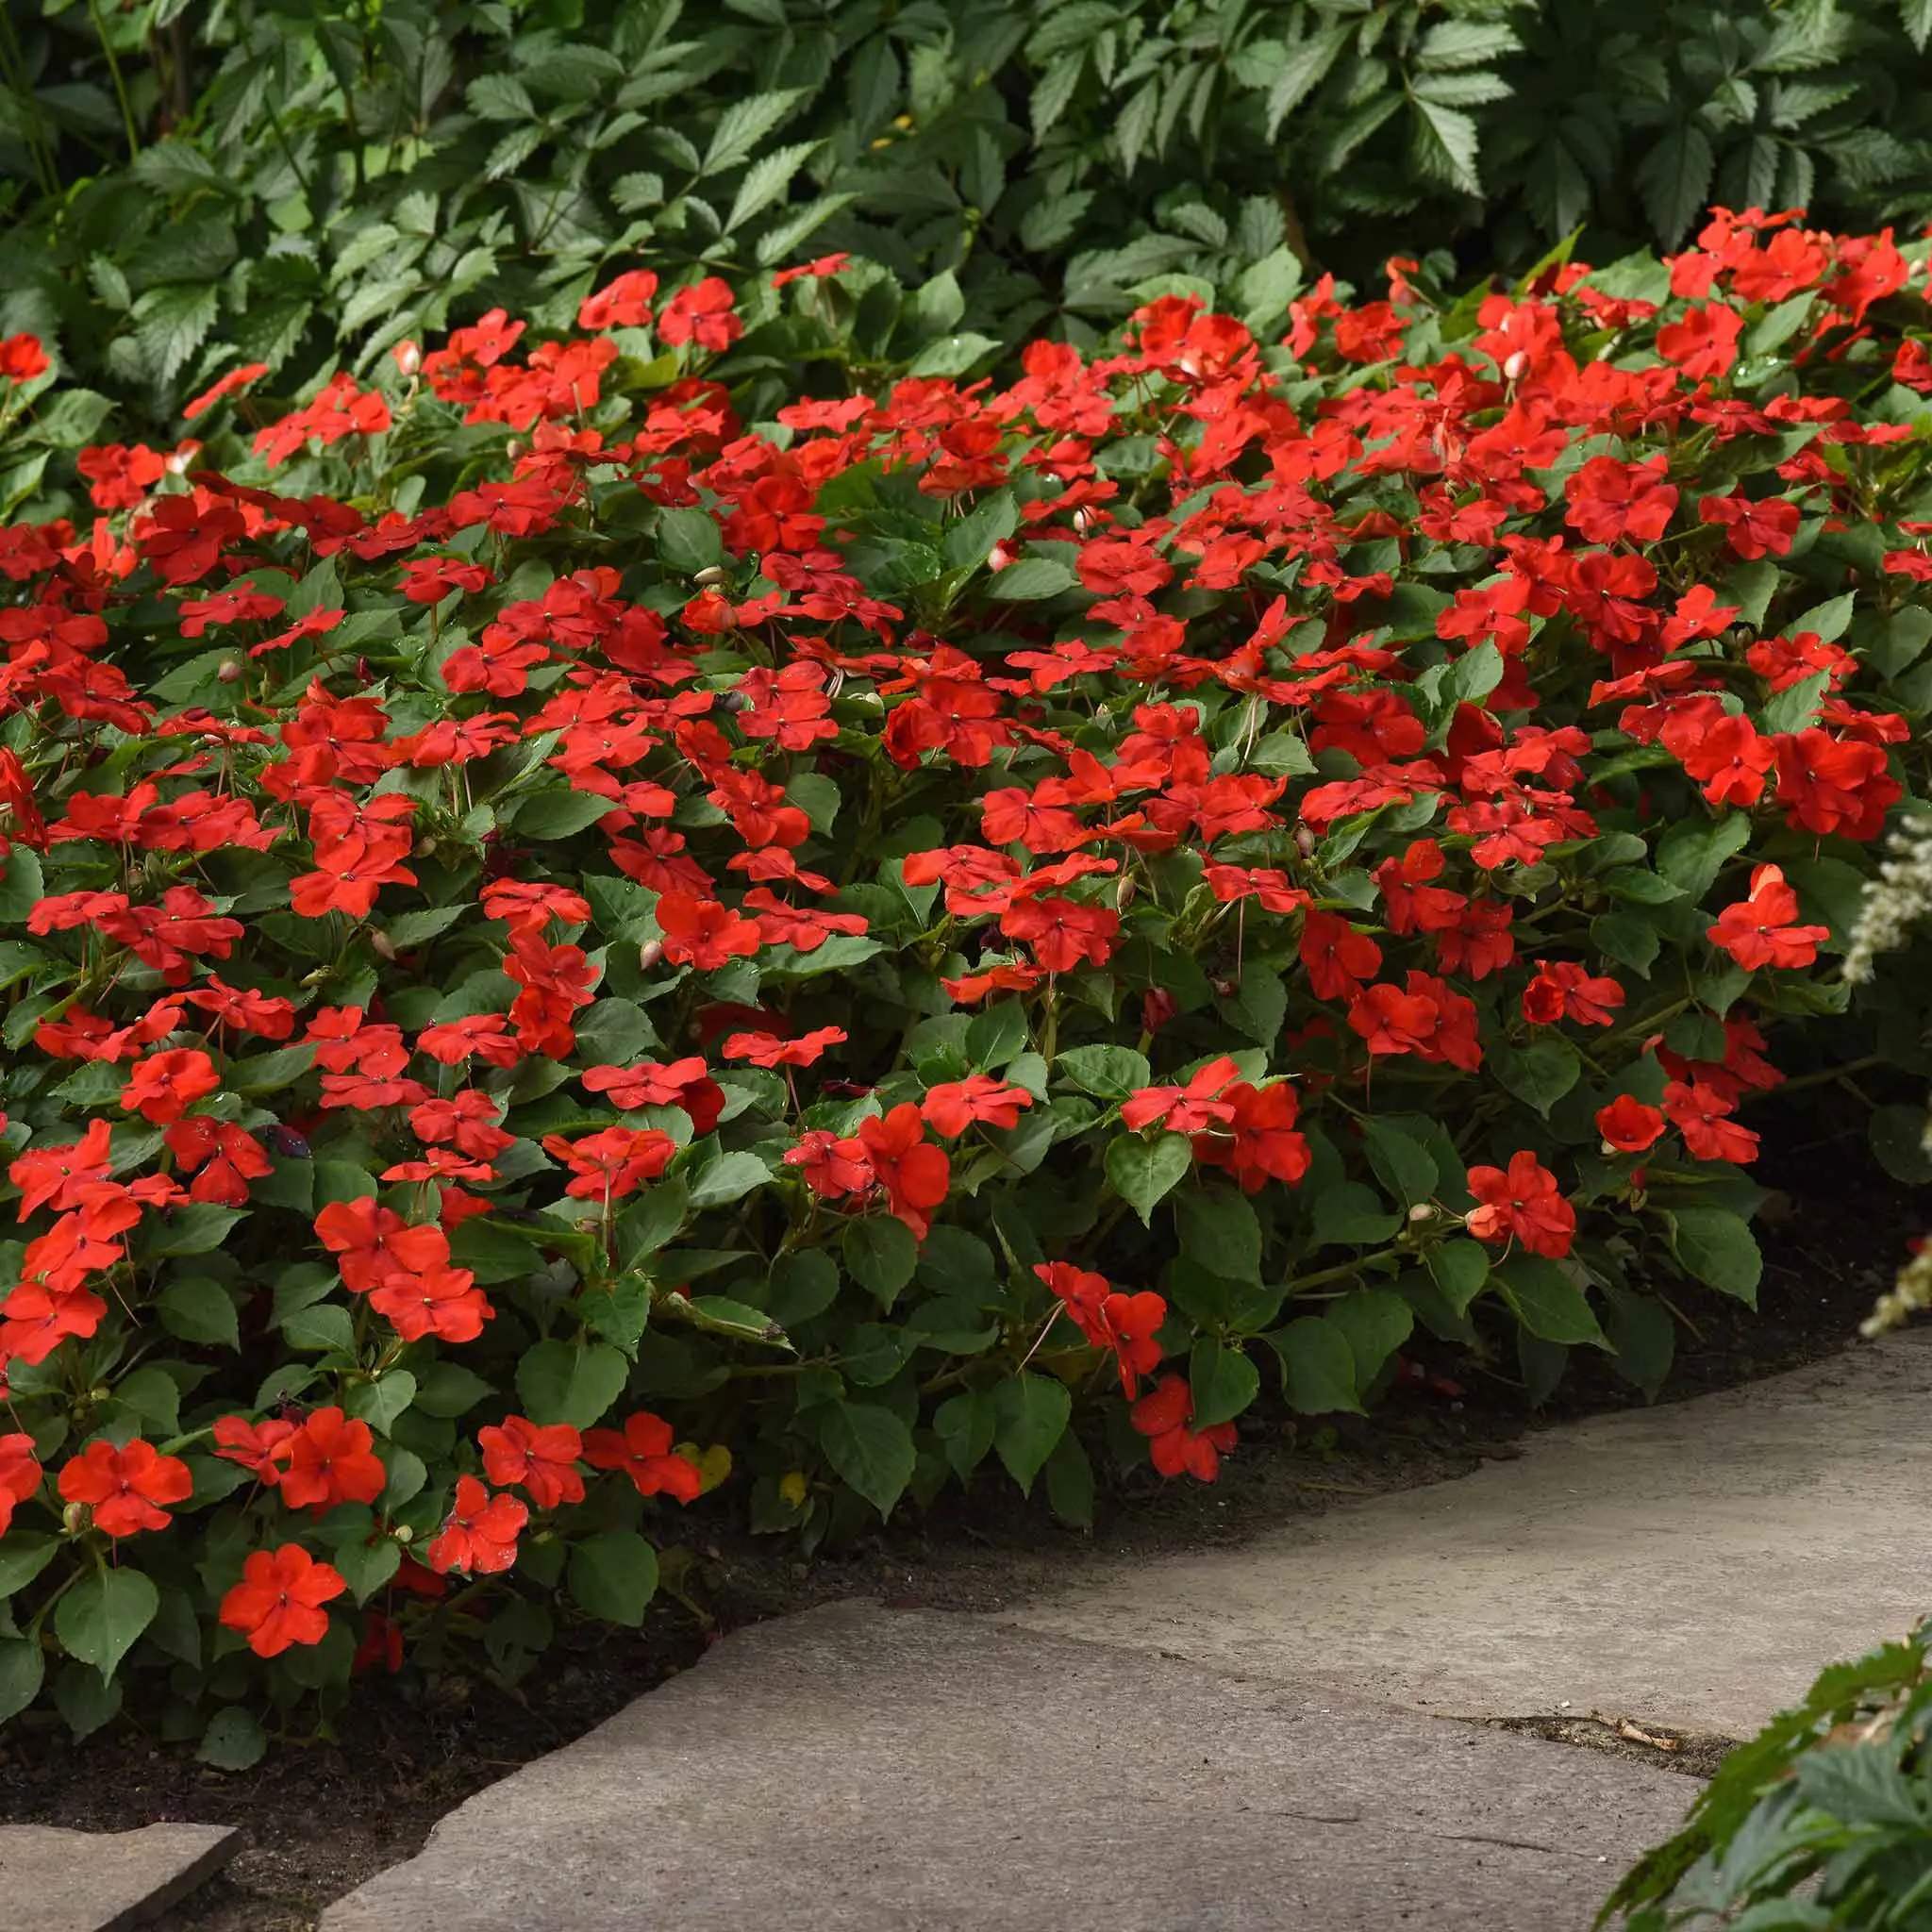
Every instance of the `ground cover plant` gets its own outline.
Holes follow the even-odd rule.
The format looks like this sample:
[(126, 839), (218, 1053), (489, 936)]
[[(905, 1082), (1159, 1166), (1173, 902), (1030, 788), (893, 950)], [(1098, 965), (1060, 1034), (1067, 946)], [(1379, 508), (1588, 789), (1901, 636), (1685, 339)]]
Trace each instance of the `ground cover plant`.
[(1174, 271), (1223, 278), (1287, 243), (1305, 260), (1365, 280), (1388, 255), (1454, 246), (1471, 270), (1518, 272), (1581, 225), (1591, 259), (1683, 243), (1707, 203), (1810, 206), (1821, 224), (1918, 224), (1932, 210), (1932, 7), (1916, 0), (733, 0), (705, 7), (658, 0), (231, 0), (219, 5), (8, 0), (0, 35), (0, 335), (32, 329), (92, 386), (162, 421), (240, 351), (302, 384), (339, 358), (364, 379), (391, 342), (469, 322), (493, 306), (558, 332), (570, 328), (578, 283), (647, 253), (657, 265), (740, 275), (835, 248), (882, 261), (910, 289), (941, 272), (958, 277), (966, 329), (1010, 352), (1046, 319), (1085, 343), (1124, 315), (1141, 278)]
[[(7, 1199), (0, 1711), (49, 1695), (79, 1732), (108, 1722), (135, 1680), (215, 1762), (241, 1763), (369, 1674), (436, 1668), (458, 1650), (514, 1680), (566, 1614), (636, 1623), (692, 1507), (818, 1543), (964, 1481), (1012, 1481), (1081, 1522), (1102, 1464), (1209, 1481), (1257, 1401), (1317, 1416), (1369, 1405), (1426, 1333), (1548, 1392), (1574, 1349), (1602, 1350), (1642, 1390), (1668, 1374), (1682, 1281), (1749, 1300), (1757, 1286), (1747, 1107), (1848, 1003), (1836, 967), (1892, 808), (1922, 790), (1928, 668), (1925, 246), (1720, 214), (1674, 262), (1551, 263), (1522, 288), (1449, 299), (1399, 262), (1387, 295), (1348, 306), (1277, 251), (1225, 290), (1148, 288), (1124, 335), (1092, 354), (1041, 340), (1006, 387), (948, 374), (958, 296), (835, 255), (741, 287), (625, 269), (552, 336), (500, 315), (324, 384), (294, 410), (256, 405), (248, 363), (191, 402), (178, 444), (136, 444), (25, 336), (0, 342), (8, 459), (33, 501), (0, 538)], [(1909, 954), (1859, 994), (1877, 1054), (1928, 1070)]]

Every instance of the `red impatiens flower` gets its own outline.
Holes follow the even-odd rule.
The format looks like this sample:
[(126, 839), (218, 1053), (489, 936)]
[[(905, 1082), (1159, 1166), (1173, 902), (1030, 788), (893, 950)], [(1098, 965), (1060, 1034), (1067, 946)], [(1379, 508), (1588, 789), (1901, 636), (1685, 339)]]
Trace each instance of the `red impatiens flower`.
[(1221, 1456), (1235, 1448), (1239, 1434), (1233, 1422), (1222, 1422), (1198, 1430), (1192, 1424), (1194, 1409), (1191, 1386), (1185, 1375), (1171, 1374), (1161, 1376), (1153, 1391), (1136, 1401), (1129, 1414), (1134, 1427), (1149, 1439), (1153, 1466), (1166, 1477), (1187, 1474), (1205, 1483), (1216, 1480)]
[(418, 1274), (396, 1272), (386, 1276), (369, 1292), (370, 1307), (388, 1320), (406, 1343), (431, 1336), (455, 1343), (475, 1340), (494, 1312), (470, 1270), (438, 1266)]
[(810, 1191), (824, 1200), (837, 1200), (867, 1191), (874, 1184), (870, 1156), (865, 1142), (853, 1137), (842, 1139), (826, 1129), (813, 1129), (803, 1135), (798, 1144), (785, 1153), (784, 1163), (800, 1171)]
[(658, 1178), (675, 1157), (678, 1147), (671, 1136), (658, 1129), (614, 1126), (574, 1141), (562, 1135), (544, 1136), (543, 1150), (568, 1166), (574, 1177), (566, 1185), (565, 1192), (575, 1198), (607, 1201), (625, 1197), (646, 1181)]
[(945, 1201), (950, 1187), (951, 1162), (943, 1150), (924, 1140), (924, 1124), (918, 1106), (904, 1102), (882, 1118), (872, 1117), (858, 1123), (858, 1138), (870, 1162), (875, 1181), (886, 1190), (890, 1211), (922, 1241), (930, 1229), (930, 1211)]
[(678, 290), (664, 308), (658, 325), (659, 336), (668, 346), (694, 342), (701, 350), (721, 351), (743, 335), (743, 323), (735, 311), (735, 297), (727, 282), (710, 275), (693, 286)]
[(663, 935), (663, 958), (672, 966), (690, 964), (701, 972), (717, 972), (732, 958), (748, 957), (758, 951), (762, 941), (757, 922), (742, 919), (720, 903), (684, 891), (670, 891), (659, 896), (655, 914)]
[(727, 1037), (721, 1049), (725, 1058), (744, 1059), (760, 1068), (803, 1067), (812, 1065), (832, 1046), (845, 1042), (848, 1037), (843, 1028), (827, 1025), (792, 1040), (766, 1032), (738, 1032)]
[(962, 1081), (940, 1083), (929, 1090), (919, 1107), (924, 1121), (942, 1137), (950, 1140), (963, 1134), (975, 1120), (996, 1128), (1010, 1129), (1018, 1124), (1021, 1111), (1033, 1106), (1034, 1096), (1025, 1089), (982, 1074), (973, 1074)]
[(1225, 1091), (1240, 1076), (1238, 1062), (1223, 1055), (1202, 1065), (1183, 1086), (1160, 1086), (1135, 1091), (1122, 1105), (1122, 1123), (1135, 1132), (1159, 1122), (1170, 1132), (1194, 1134), (1233, 1120), (1236, 1107)]
[(1626, 996), (1623, 986), (1612, 977), (1591, 975), (1586, 968), (1573, 961), (1540, 962), (1537, 975), (1525, 986), (1522, 998), (1523, 1014), (1532, 1024), (1551, 1025), (1567, 1017), (1583, 1024), (1608, 1025), (1614, 1024), (1614, 1012), (1624, 1005)]
[(0, 1535), (4, 1535), (11, 1521), (15, 1507), (34, 1495), (40, 1487), (43, 1474), (42, 1466), (37, 1458), (34, 1439), (25, 1433), (15, 1432), (0, 1436)]
[(674, 1450), (674, 1432), (669, 1423), (646, 1410), (629, 1415), (620, 1431), (608, 1428), (589, 1430), (583, 1438), (583, 1457), (594, 1469), (625, 1473), (642, 1497), (663, 1492), (685, 1504), (696, 1499), (702, 1488), (702, 1474), (695, 1463)]
[(580, 303), (576, 320), (578, 328), (600, 332), (611, 328), (648, 325), (652, 319), (651, 303), (658, 291), (658, 278), (654, 271), (643, 269), (625, 272)]
[(1556, 1176), (1541, 1166), (1533, 1153), (1524, 1149), (1512, 1156), (1507, 1172), (1491, 1166), (1472, 1166), (1468, 1172), (1468, 1189), (1480, 1205), (1467, 1214), (1465, 1225), (1477, 1239), (1496, 1244), (1516, 1241), (1530, 1252), (1555, 1258), (1568, 1254), (1577, 1225), (1575, 1208), (1563, 1195)]
[(1728, 906), (1707, 930), (1707, 936), (1746, 970), (1805, 967), (1814, 962), (1821, 942), (1830, 938), (1829, 926), (1796, 924), (1800, 902), (1778, 866), (1766, 864), (1754, 868), (1747, 898)]
[(579, 1431), (567, 1424), (537, 1425), (522, 1416), (509, 1415), (500, 1426), (487, 1426), (479, 1430), (477, 1440), (482, 1454), (485, 1476), (500, 1488), (520, 1484), (540, 1508), (554, 1508), (584, 1500), (585, 1487), (577, 1463), (584, 1452)]
[(1131, 1401), (1138, 1393), (1139, 1376), (1157, 1368), (1164, 1352), (1156, 1336), (1168, 1316), (1165, 1298), (1150, 1290), (1133, 1293), (1115, 1291), (1104, 1276), (1065, 1263), (1037, 1264), (1033, 1272), (1064, 1304), (1066, 1311), (1093, 1347), (1111, 1351), (1116, 1357), (1124, 1394)]
[(163, 1455), (139, 1437), (120, 1448), (108, 1441), (95, 1441), (61, 1469), (58, 1488), (64, 1501), (90, 1506), (94, 1525), (112, 1540), (168, 1527), (171, 1521), (164, 1507), (187, 1500), (193, 1491), (190, 1467), (176, 1457)]
[(1598, 1110), (1594, 1118), (1607, 1152), (1640, 1154), (1652, 1147), (1667, 1129), (1664, 1116), (1656, 1108), (1625, 1093)]
[(458, 1479), (452, 1507), (440, 1531), (424, 1551), (424, 1558), (429, 1570), (440, 1575), (455, 1572), (480, 1574), (501, 1574), (515, 1564), (518, 1537), (528, 1523), (528, 1507), (513, 1497), (500, 1493), (492, 1495), (476, 1477), (465, 1475)]
[(365, 1422), (347, 1418), (340, 1407), (332, 1406), (315, 1409), (277, 1448), (275, 1458), (281, 1469), (279, 1486), (284, 1502), (291, 1508), (309, 1507), (320, 1513), (345, 1502), (375, 1503), (387, 1484), (387, 1472), (373, 1449), (373, 1432)]
[(354, 1291), (369, 1291), (393, 1274), (419, 1274), (449, 1261), (448, 1238), (439, 1225), (407, 1224), (401, 1215), (380, 1206), (372, 1195), (328, 1204), (315, 1216), (315, 1232), (325, 1247), (337, 1256), (343, 1283)]
[(219, 1610), (221, 1624), (246, 1636), (249, 1649), (263, 1657), (272, 1657), (293, 1646), (321, 1643), (327, 1632), (330, 1618), (323, 1606), (345, 1592), (348, 1583), (332, 1565), (315, 1560), (300, 1544), (286, 1543), (275, 1549), (252, 1552), (243, 1564), (242, 1580), (225, 1592)]
[(136, 1064), (119, 1100), (124, 1109), (137, 1112), (152, 1124), (165, 1124), (179, 1120), (191, 1105), (220, 1088), (220, 1074), (208, 1055), (197, 1049), (170, 1049), (152, 1055)]

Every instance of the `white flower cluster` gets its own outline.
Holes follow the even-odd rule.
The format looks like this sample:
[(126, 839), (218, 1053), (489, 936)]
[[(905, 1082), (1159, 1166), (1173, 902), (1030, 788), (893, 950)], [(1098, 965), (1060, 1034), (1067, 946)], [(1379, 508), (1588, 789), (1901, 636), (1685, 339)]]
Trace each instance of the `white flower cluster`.
[[(1902, 823), (1889, 842), (1895, 856), (1881, 866), (1879, 876), (1868, 886), (1843, 966), (1844, 976), (1855, 983), (1871, 979), (1877, 954), (1903, 949), (1919, 927), (1932, 922), (1932, 817)], [(1869, 1340), (1901, 1325), (1913, 1314), (1932, 1307), (1932, 1242), (1899, 1273), (1893, 1288), (1879, 1298), (1859, 1332)], [(1927, 1124), (1927, 1145), (1932, 1148), (1932, 1121)]]
[(1871, 979), (1876, 955), (1905, 947), (1916, 928), (1932, 921), (1932, 817), (1904, 822), (1889, 841), (1895, 857), (1883, 863), (1877, 879), (1869, 884), (1843, 966), (1844, 978), (1855, 983)]

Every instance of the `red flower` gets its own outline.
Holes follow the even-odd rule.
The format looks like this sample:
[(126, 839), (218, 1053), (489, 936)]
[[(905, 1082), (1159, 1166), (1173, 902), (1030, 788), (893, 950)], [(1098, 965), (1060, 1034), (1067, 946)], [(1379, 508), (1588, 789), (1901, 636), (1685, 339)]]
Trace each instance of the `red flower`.
[(195, 1049), (171, 1049), (149, 1056), (135, 1066), (119, 1100), (125, 1110), (137, 1111), (150, 1124), (164, 1124), (177, 1121), (194, 1102), (218, 1090), (222, 1080), (208, 1055)]
[(1158, 1121), (1168, 1131), (1194, 1135), (1234, 1119), (1235, 1104), (1225, 1091), (1239, 1076), (1240, 1067), (1230, 1057), (1223, 1056), (1207, 1062), (1191, 1076), (1186, 1086), (1163, 1086), (1138, 1090), (1122, 1104), (1122, 1124), (1137, 1133)]
[(575, 325), (585, 330), (602, 331), (615, 327), (647, 326), (652, 319), (651, 303), (658, 288), (658, 276), (648, 269), (628, 271), (580, 303)]
[(635, 1191), (644, 1181), (658, 1178), (677, 1152), (676, 1141), (658, 1129), (635, 1129), (614, 1126), (575, 1141), (561, 1135), (544, 1136), (543, 1150), (568, 1165), (574, 1176), (564, 1190), (571, 1197), (602, 1201), (622, 1198)]
[(1659, 356), (1679, 367), (1685, 375), (1694, 379), (1724, 376), (1737, 362), (1739, 339), (1742, 330), (1742, 318), (1734, 310), (1717, 302), (1690, 308), (1684, 317), (1658, 329), (1655, 342)]
[(1521, 1010), (1532, 1024), (1550, 1025), (1566, 1017), (1584, 1024), (1607, 1025), (1614, 1024), (1614, 1012), (1625, 1004), (1626, 992), (1615, 978), (1591, 975), (1583, 966), (1573, 961), (1539, 962), (1538, 974), (1524, 990)]
[(1245, 1192), (1257, 1192), (1271, 1180), (1297, 1186), (1308, 1170), (1311, 1158), (1307, 1140), (1295, 1129), (1300, 1101), (1293, 1088), (1284, 1079), (1260, 1088), (1240, 1081), (1223, 1090), (1220, 1102), (1232, 1109), (1228, 1120), (1192, 1137), (1195, 1161), (1229, 1170)]
[(1197, 1430), (1192, 1426), (1193, 1406), (1191, 1387), (1185, 1375), (1171, 1373), (1161, 1377), (1153, 1391), (1136, 1401), (1129, 1414), (1134, 1427), (1150, 1439), (1150, 1457), (1157, 1471), (1169, 1477), (1186, 1473), (1204, 1482), (1212, 1482), (1218, 1474), (1220, 1457), (1235, 1448), (1239, 1436), (1233, 1422), (1224, 1422)]
[(719, 971), (731, 958), (747, 957), (758, 951), (762, 941), (757, 922), (743, 920), (720, 903), (684, 891), (670, 891), (659, 896), (655, 914), (663, 935), (664, 959), (673, 966), (691, 964), (702, 972)]
[(274, 1550), (255, 1551), (244, 1561), (242, 1580), (225, 1592), (219, 1612), (221, 1624), (246, 1636), (249, 1648), (262, 1657), (274, 1657), (291, 1646), (319, 1644), (328, 1632), (329, 1617), (323, 1606), (347, 1591), (346, 1580), (330, 1564), (315, 1561), (300, 1544), (286, 1543)]
[(95, 1441), (61, 1469), (58, 1488), (64, 1501), (91, 1506), (94, 1526), (113, 1540), (142, 1531), (165, 1529), (171, 1522), (164, 1507), (188, 1500), (193, 1488), (188, 1464), (174, 1457), (163, 1455), (138, 1437), (121, 1448), (107, 1441)]
[(50, 364), (42, 345), (35, 336), (23, 332), (0, 341), (0, 376), (15, 382), (26, 382), (44, 373)]
[(440, 1531), (424, 1552), (427, 1568), (439, 1575), (454, 1571), (483, 1575), (508, 1571), (515, 1562), (517, 1539), (528, 1522), (528, 1508), (519, 1500), (505, 1494), (491, 1495), (477, 1478), (466, 1475), (458, 1478), (452, 1507)]
[(1689, 1081), (1671, 1081), (1665, 1088), (1662, 1110), (1682, 1136), (1686, 1147), (1695, 1158), (1742, 1164), (1754, 1159), (1758, 1150), (1758, 1136), (1731, 1119), (1737, 1102), (1707, 1082), (1694, 1078)]
[(702, 1488), (702, 1474), (694, 1463), (674, 1450), (674, 1432), (669, 1423), (648, 1411), (639, 1411), (626, 1418), (621, 1433), (613, 1429), (592, 1429), (583, 1437), (583, 1457), (596, 1470), (624, 1472), (642, 1496), (665, 1493), (685, 1504), (696, 1499)]
[(848, 1037), (843, 1029), (831, 1025), (790, 1041), (767, 1032), (741, 1032), (728, 1036), (721, 1048), (725, 1058), (745, 1059), (761, 1068), (812, 1066), (830, 1046), (845, 1042)]
[(1748, 897), (1726, 908), (1707, 930), (1707, 936), (1747, 970), (1805, 967), (1816, 960), (1819, 943), (1830, 938), (1829, 926), (1793, 924), (1799, 914), (1799, 900), (1778, 866), (1767, 864), (1754, 868)]
[(1567, 481), (1564, 491), (1571, 507), (1565, 519), (1588, 543), (1610, 543), (1621, 538), (1648, 543), (1664, 535), (1678, 499), (1678, 491), (1665, 480), (1669, 458), (1661, 455), (1643, 464), (1625, 464), (1607, 456), (1589, 458)]
[(1556, 1176), (1541, 1166), (1533, 1153), (1524, 1150), (1513, 1155), (1507, 1172), (1491, 1166), (1474, 1166), (1468, 1172), (1468, 1189), (1480, 1205), (1467, 1214), (1465, 1225), (1478, 1240), (1500, 1244), (1515, 1240), (1530, 1252), (1555, 1258), (1568, 1254), (1577, 1224), (1575, 1209), (1562, 1194)]
[(339, 1257), (338, 1265), (345, 1286), (356, 1291), (368, 1291), (394, 1274), (415, 1274), (447, 1262), (450, 1253), (446, 1235), (439, 1226), (406, 1224), (400, 1215), (380, 1206), (372, 1195), (327, 1205), (315, 1216), (315, 1232), (325, 1247)]
[(1151, 1290), (1130, 1294), (1113, 1291), (1104, 1276), (1062, 1263), (1037, 1264), (1033, 1272), (1063, 1302), (1067, 1312), (1092, 1346), (1111, 1351), (1116, 1356), (1124, 1393), (1130, 1401), (1137, 1394), (1139, 1376), (1157, 1368), (1164, 1353), (1156, 1336), (1167, 1318), (1167, 1303)]
[(975, 1121), (1005, 1130), (1018, 1125), (1020, 1112), (1035, 1104), (1029, 1091), (983, 1074), (973, 1074), (963, 1081), (941, 1083), (931, 1088), (919, 1106), (924, 1121), (944, 1139), (957, 1138)]
[(373, 1434), (367, 1423), (346, 1418), (341, 1408), (332, 1406), (315, 1410), (277, 1449), (275, 1460), (283, 1466), (279, 1485), (284, 1501), (292, 1508), (310, 1507), (320, 1513), (345, 1502), (375, 1503), (389, 1480), (383, 1464), (373, 1451)]
[(841, 1139), (826, 1129), (812, 1129), (783, 1156), (784, 1164), (799, 1169), (811, 1191), (823, 1199), (837, 1200), (866, 1191), (874, 1183), (871, 1161), (865, 1142), (857, 1139)]
[(268, 372), (268, 365), (262, 361), (242, 365), (225, 374), (211, 386), (188, 402), (181, 410), (185, 420), (193, 421), (223, 398), (247, 387)]
[(1740, 558), (1756, 560), (1769, 555), (1783, 556), (1790, 551), (1801, 521), (1797, 505), (1779, 498), (1753, 500), (1739, 494), (1726, 497), (1706, 496), (1699, 505), (1700, 523), (1725, 526), (1728, 547)]
[(1598, 1110), (1595, 1121), (1607, 1150), (1639, 1155), (1654, 1145), (1666, 1130), (1664, 1116), (1657, 1109), (1625, 1093)]
[(477, 1434), (487, 1478), (500, 1488), (521, 1484), (540, 1508), (553, 1508), (582, 1501), (586, 1492), (577, 1463), (584, 1451), (578, 1430), (567, 1424), (538, 1425), (520, 1416), (510, 1414), (500, 1426), (485, 1426)]
[(44, 1471), (36, 1457), (34, 1441), (31, 1436), (19, 1432), (0, 1435), (0, 1536), (4, 1536), (18, 1504), (33, 1497), (41, 1484)]
[(370, 1292), (370, 1307), (390, 1321), (403, 1341), (412, 1342), (432, 1335), (446, 1341), (460, 1342), (475, 1340), (494, 1312), (470, 1270), (438, 1266), (416, 1275), (396, 1271), (384, 1277)]
[(702, 350), (721, 351), (743, 335), (743, 322), (735, 312), (735, 298), (728, 284), (713, 275), (676, 291), (665, 307), (658, 324), (658, 332), (665, 344), (675, 346), (693, 341)]
[(860, 1121), (857, 1136), (870, 1161), (875, 1181), (886, 1190), (890, 1210), (922, 1241), (930, 1227), (930, 1210), (944, 1203), (950, 1187), (950, 1160), (943, 1150), (924, 1140), (924, 1124), (918, 1106), (904, 1102), (883, 1117)]

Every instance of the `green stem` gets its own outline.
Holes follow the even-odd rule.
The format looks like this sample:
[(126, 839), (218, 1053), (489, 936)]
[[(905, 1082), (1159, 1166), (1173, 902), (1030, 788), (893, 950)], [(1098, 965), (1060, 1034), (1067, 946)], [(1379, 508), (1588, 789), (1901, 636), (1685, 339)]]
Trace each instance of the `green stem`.
[(90, 14), (107, 59), (127, 142), (130, 159), (139, 156), (142, 147), (121, 66), (100, 9), (99, 0), (89, 0)]

